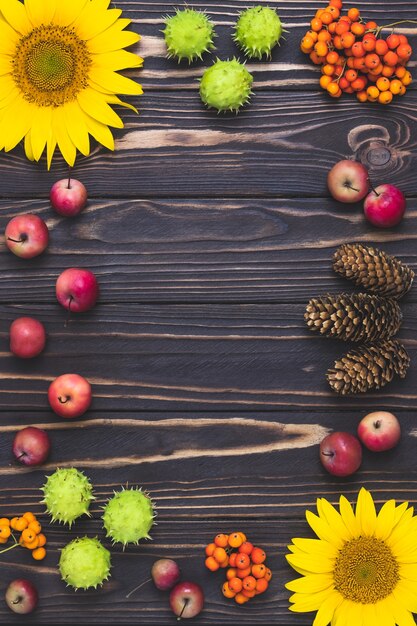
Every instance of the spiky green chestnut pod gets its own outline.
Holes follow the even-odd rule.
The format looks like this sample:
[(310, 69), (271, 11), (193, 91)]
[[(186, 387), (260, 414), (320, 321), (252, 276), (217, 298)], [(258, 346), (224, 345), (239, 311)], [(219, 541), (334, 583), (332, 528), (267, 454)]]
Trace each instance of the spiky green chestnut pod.
[(281, 21), (276, 11), (268, 7), (257, 6), (248, 9), (242, 12), (239, 17), (235, 27), (236, 31), (234, 37), (235, 41), (248, 57), (261, 59), (263, 55), (270, 57), (272, 50), (279, 41), (282, 35), (283, 29)]
[(52, 475), (47, 476), (47, 480), (42, 489), (44, 496), (42, 503), (46, 504), (47, 513), (51, 515), (52, 521), (62, 522), (70, 525), (79, 517), (84, 514), (90, 515), (88, 510), (91, 502), (94, 498), (90, 481), (83, 473), (75, 468), (58, 468)]
[(236, 59), (223, 61), (218, 59), (215, 63), (204, 72), (200, 82), (200, 96), (203, 102), (209, 107), (215, 108), (219, 111), (237, 111), (250, 99), (253, 77), (243, 64)]
[(115, 492), (113, 497), (108, 501), (104, 508), (103, 520), (103, 524), (108, 536), (116, 543), (118, 542), (124, 544), (133, 543), (137, 544), (141, 538), (150, 538), (149, 532), (153, 524), (155, 515), (153, 504), (148, 494), (144, 493), (141, 489), (131, 488)]
[(168, 58), (172, 57), (177, 58), (179, 63), (183, 59), (187, 59), (189, 63), (197, 59), (201, 59), (204, 52), (207, 52), (215, 48), (213, 41), (215, 36), (213, 24), (210, 19), (204, 12), (186, 8), (176, 11), (175, 15), (166, 18), (165, 22), (166, 26), (163, 32), (167, 48)]
[(111, 563), (110, 553), (100, 542), (97, 538), (92, 538), (84, 537), (74, 539), (62, 549), (59, 564), (59, 568), (62, 579), (69, 585), (77, 589), (87, 589), (91, 587), (96, 587), (103, 584), (104, 580), (108, 579), (110, 573)]

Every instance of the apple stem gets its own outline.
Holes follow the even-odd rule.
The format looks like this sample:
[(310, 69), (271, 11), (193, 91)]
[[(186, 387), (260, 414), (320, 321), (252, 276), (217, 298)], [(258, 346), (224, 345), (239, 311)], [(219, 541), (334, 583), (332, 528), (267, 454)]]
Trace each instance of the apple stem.
[(73, 300), (73, 296), (71, 294), (69, 299), (68, 306), (68, 312), (64, 325), (65, 329), (68, 325), (70, 320), (71, 310), (71, 304)]
[(27, 234), (26, 233), (22, 233), (20, 237), (21, 238), (17, 240), (13, 238), (9, 237), (8, 236), (8, 240), (17, 243), (24, 243), (28, 238)]
[(324, 456), (333, 457), (334, 455), (334, 453), (332, 452), (322, 452), (323, 457)]
[(189, 598), (187, 598), (184, 600), (184, 604), (183, 606), (180, 614), (177, 618), (177, 621), (181, 620), (183, 614), (189, 602)]
[(146, 584), (152, 581), (151, 577), (137, 586), (128, 593), (125, 597), (128, 598), (136, 591)]
[(71, 189), (71, 167), (69, 167), (68, 174), (68, 180), (67, 189)]
[(360, 190), (352, 186), (352, 185), (349, 181), (344, 184), (345, 187), (350, 189), (356, 192), (359, 192)]
[(381, 421), (380, 420), (376, 420), (373, 425), (375, 425), (373, 426), (377, 429), (379, 429), (381, 425)]
[(22, 596), (18, 596), (17, 599), (12, 601), (12, 604), (19, 604), (23, 599), (23, 597)]
[(58, 399), (61, 404), (65, 404), (66, 403), (70, 400), (70, 396), (65, 396), (65, 400), (64, 400), (59, 396), (58, 395)]
[(380, 195), (376, 190), (372, 184), (369, 178), (368, 179), (369, 186), (374, 194), (378, 197)]

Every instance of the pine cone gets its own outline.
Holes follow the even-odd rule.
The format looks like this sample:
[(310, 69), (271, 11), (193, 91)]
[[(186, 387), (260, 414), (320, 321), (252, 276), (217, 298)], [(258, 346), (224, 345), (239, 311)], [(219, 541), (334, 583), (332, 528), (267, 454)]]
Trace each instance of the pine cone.
[(335, 362), (334, 368), (328, 369), (326, 377), (332, 389), (342, 395), (361, 393), (381, 388), (392, 380), (395, 374), (404, 379), (411, 360), (403, 345), (396, 340), (387, 340), (365, 345), (351, 351)]
[(357, 294), (342, 294), (335, 296), (329, 295), (318, 298), (311, 299), (306, 307), (305, 318), (308, 327), (312, 330), (317, 330), (323, 335), (356, 342), (360, 341), (371, 342), (376, 340), (389, 339), (397, 333), (401, 325), (402, 317), (400, 308), (396, 301), (378, 296), (362, 293)]
[(359, 243), (342, 244), (334, 254), (333, 268), (335, 272), (361, 286), (368, 291), (387, 297), (399, 299), (405, 295), (411, 287), (414, 276), (413, 270), (394, 257), (388, 255), (384, 252), (370, 246), (365, 246)]

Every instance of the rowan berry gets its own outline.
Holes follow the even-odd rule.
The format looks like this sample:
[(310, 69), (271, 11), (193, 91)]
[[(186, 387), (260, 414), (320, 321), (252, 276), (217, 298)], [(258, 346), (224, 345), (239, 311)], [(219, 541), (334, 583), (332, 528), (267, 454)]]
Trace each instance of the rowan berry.
[(272, 571), (268, 568), (266, 568), (265, 576), (264, 578), (269, 582), (271, 580), (272, 576)]
[(22, 517), (21, 517), (16, 520), (13, 530), (14, 529), (18, 531), (22, 531), (26, 529), (28, 525), (28, 523), (26, 519)]
[(241, 545), (242, 545), (243, 541), (241, 534), (238, 532), (234, 532), (229, 535), (229, 540), (228, 542), (230, 547), (237, 548)]
[(400, 38), (397, 34), (393, 33), (387, 37), (386, 41), (389, 48), (389, 49), (394, 50), (401, 42), (400, 43)]
[(407, 71), (405, 67), (403, 66), (399, 66), (395, 68), (395, 74), (398, 78), (402, 79), (405, 75)]
[(348, 31), (341, 35), (341, 42), (342, 44), (345, 49), (351, 48), (355, 42), (355, 36), (352, 32)]
[(320, 18), (322, 22), (322, 24), (327, 25), (329, 25), (334, 19), (334, 17), (330, 11), (324, 10), (322, 14), (321, 12)]
[(241, 592), (235, 595), (235, 601), (239, 604), (243, 604), (249, 601), (249, 598), (246, 596)]
[(243, 588), (248, 591), (251, 591), (255, 589), (256, 585), (256, 579), (254, 576), (250, 575), (244, 578), (242, 582), (243, 582)]
[(214, 539), (214, 541), (215, 545), (219, 547), (226, 547), (228, 544), (228, 540), (229, 536), (225, 534), (221, 533), (218, 533)]
[(228, 562), (228, 556), (226, 550), (222, 547), (216, 547), (213, 553), (213, 558), (220, 564), (222, 563), (227, 559)]
[(388, 91), (381, 92), (379, 96), (378, 97), (378, 102), (381, 104), (388, 104), (392, 101), (393, 97), (393, 96), (392, 92), (388, 90)]
[(399, 94), (401, 96), (405, 94), (406, 92), (406, 88), (404, 84), (403, 83)]
[(339, 21), (336, 26), (335, 30), (336, 34), (340, 36), (349, 31), (350, 26), (348, 22), (344, 20), (339, 20)]
[(33, 541), (29, 542), (24, 542), (23, 547), (28, 549), (33, 550), (39, 547), (39, 542), (37, 536), (35, 536), (35, 538)]
[(383, 59), (384, 63), (389, 66), (395, 66), (398, 64), (399, 60), (399, 55), (393, 51), (392, 50), (388, 50), (386, 54), (384, 54)]
[(352, 53), (354, 57), (359, 58), (365, 56), (366, 52), (362, 42), (356, 40), (352, 46)]
[(34, 521), (29, 522), (28, 527), (30, 529), (37, 534), (39, 534), (40, 533), (42, 529), (41, 524), (36, 520), (32, 520)]
[(237, 575), (237, 568), (229, 568), (226, 573), (226, 576), (227, 580), (231, 580), (231, 579), (236, 577)]
[(365, 61), (365, 57), (362, 57), (358, 58), (354, 58), (354, 62), (353, 65), (354, 69), (359, 70), (363, 70), (366, 68)]
[(29, 543), (33, 542), (36, 537), (36, 533), (31, 529), (27, 528), (22, 531), (22, 535), (21, 536), (24, 543)]
[(318, 41), (329, 42), (330, 42), (332, 38), (330, 32), (327, 30), (323, 30), (318, 33)]
[(16, 525), (19, 519), (18, 517), (13, 517), (10, 521), (10, 525), (13, 530), (17, 530)]
[(236, 566), (236, 562), (237, 554), (236, 552), (232, 552), (229, 556), (229, 565), (234, 568)]
[(254, 547), (251, 554), (251, 559), (254, 564), (259, 564), (263, 563), (266, 559), (266, 555), (265, 551), (258, 547)]
[(390, 82), (390, 86), (389, 88), (391, 92), (395, 95), (399, 94), (401, 90), (402, 82), (398, 79), (392, 79)]
[(376, 30), (378, 27), (377, 23), (374, 21), (369, 21), (365, 23), (365, 26), (366, 30), (373, 31), (371, 30)]
[(0, 544), (4, 544), (7, 543), (8, 539), (9, 538), (4, 538), (0, 537)]
[(234, 598), (235, 596), (235, 592), (231, 590), (227, 581), (223, 583), (222, 587), (222, 591), (223, 595), (227, 598)]
[(259, 578), (261, 579), (257, 579), (255, 589), (257, 594), (259, 594), (265, 592), (267, 589), (269, 584), (266, 578)]
[(208, 556), (212, 556), (214, 551), (216, 548), (216, 544), (214, 543), (209, 543), (205, 548), (205, 554)]
[(205, 564), (207, 568), (211, 571), (216, 571), (220, 568), (220, 564), (219, 563), (213, 556), (210, 556), (205, 559)]
[(242, 591), (241, 593), (248, 598), (252, 598), (256, 595), (256, 591), (254, 590), (250, 590), (242, 589)]
[(352, 32), (358, 37), (362, 37), (365, 33), (365, 29), (366, 31), (364, 24), (360, 22), (354, 22), (351, 26), (351, 32)]
[(380, 93), (377, 87), (375, 86), (369, 86), (366, 91), (367, 91), (367, 93), (368, 97), (373, 98), (378, 98), (378, 97)]
[(2, 517), (4, 518), (0, 518), (0, 526), (10, 526), (10, 520), (8, 518)]
[(0, 527), (0, 538), (5, 539), (7, 540), (10, 536), (11, 535), (11, 531), (10, 526), (2, 525)]
[(238, 577), (234, 577), (228, 581), (228, 584), (231, 590), (232, 590), (236, 593), (238, 593), (242, 590), (243, 586), (243, 580)]
[(362, 91), (366, 88), (367, 82), (367, 78), (364, 76), (360, 76), (353, 81), (352, 80), (351, 86), (354, 91)]
[(247, 537), (246, 534), (241, 531), (239, 531), (239, 535), (240, 534), (242, 538), (242, 542), (243, 542), (247, 541)]
[(346, 71), (345, 76), (346, 80), (350, 83), (352, 83), (358, 77), (358, 73), (354, 70), (352, 69), (350, 69)]
[(332, 76), (322, 75), (319, 81), (320, 86), (324, 89), (327, 89), (327, 87), (332, 81)]
[(26, 519), (28, 522), (29, 523), (36, 520), (36, 516), (31, 512), (25, 512), (22, 517)]
[(339, 88), (343, 90), (345, 90), (350, 87), (350, 84), (346, 77), (342, 76), (339, 81)]
[(340, 56), (336, 51), (332, 50), (326, 56), (326, 61), (328, 64), (335, 65), (339, 62), (339, 56)]
[(46, 555), (46, 551), (44, 547), (39, 547), (32, 551), (32, 557), (36, 560), (42, 560), (44, 559)]
[(368, 53), (365, 57), (365, 63), (366, 67), (370, 69), (375, 68), (380, 64), (380, 60), (379, 56), (375, 53)]
[(242, 579), (251, 574), (251, 567), (249, 566), (246, 568), (238, 568), (237, 571), (237, 577), (241, 578)]
[(245, 541), (239, 546), (238, 551), (240, 553), (244, 553), (248, 555), (250, 555), (253, 549), (253, 545), (251, 542), (247, 541)]
[(252, 565), (251, 572), (252, 574), (256, 579), (265, 577), (266, 571), (266, 566), (262, 563), (260, 564), (256, 564)]
[(407, 86), (408, 85), (412, 82), (412, 78), (411, 73), (407, 70), (401, 80), (403, 84), (403, 85)]
[(375, 49), (376, 39), (375, 35), (372, 33), (369, 33), (365, 34), (362, 40), (362, 44), (366, 52), (371, 52)]
[(238, 569), (245, 569), (249, 567), (250, 563), (250, 558), (247, 554), (243, 553), (238, 553), (235, 564)]
[(358, 20), (360, 16), (360, 12), (358, 8), (350, 8), (347, 13), (348, 18), (353, 22), (357, 21)]
[(321, 70), (324, 75), (328, 76), (332, 76), (335, 72), (335, 66), (330, 64), (326, 64), (322, 66)]
[(315, 42), (311, 36), (307, 35), (302, 38), (301, 43), (301, 48), (305, 51), (310, 51), (313, 49)]
[(340, 14), (340, 10), (339, 8), (335, 6), (330, 5), (326, 8), (326, 12), (328, 12), (332, 15), (333, 19), (333, 20), (337, 20), (339, 18)]
[(329, 2), (329, 6), (333, 6), (339, 9), (340, 11), (342, 8), (343, 4), (342, 0), (330, 0)]
[(412, 53), (412, 49), (410, 45), (408, 44), (401, 44), (397, 47), (396, 52), (397, 56), (402, 60), (408, 60), (410, 57)]
[(332, 82), (327, 85), (326, 89), (329, 94), (333, 96), (337, 96), (336, 95), (340, 90), (338, 83), (334, 82)]
[(329, 50), (328, 45), (326, 42), (322, 41), (316, 41), (318, 42), (314, 44), (314, 50), (318, 56), (319, 57), (325, 57), (327, 54)]
[(378, 91), (383, 92), (389, 90), (390, 85), (390, 81), (387, 77), (381, 76), (377, 79), (376, 83), (376, 87), (380, 90)]
[(319, 32), (322, 28), (322, 22), (320, 18), (313, 18), (310, 23), (311, 29), (314, 31)]
[(47, 542), (46, 537), (44, 534), (40, 533), (37, 537), (39, 547), (43, 547)]
[(378, 55), (382, 56), (388, 52), (389, 48), (387, 42), (383, 39), (377, 39), (375, 43), (375, 51)]
[(395, 71), (395, 67), (391, 66), (385, 65), (382, 70), (381, 74), (383, 75), (381, 76), (389, 77), (393, 76), (393, 75)]
[(403, 34), (400, 34), (398, 35), (399, 39), (399, 44), (409, 44), (407, 36)]

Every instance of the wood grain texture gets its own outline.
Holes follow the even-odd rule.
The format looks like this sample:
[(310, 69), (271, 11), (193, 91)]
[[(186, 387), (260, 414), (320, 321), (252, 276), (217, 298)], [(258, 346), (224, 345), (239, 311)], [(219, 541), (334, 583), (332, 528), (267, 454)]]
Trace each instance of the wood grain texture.
[[(0, 245), (0, 261), (3, 269), (0, 287), (0, 302), (16, 303), (53, 302), (55, 281), (62, 270), (70, 266), (85, 266), (97, 273), (101, 288), (101, 303), (134, 302), (139, 304), (153, 302), (172, 302), (299, 303), (303, 305), (312, 297), (328, 292), (335, 293), (353, 288), (350, 283), (339, 278), (331, 268), (333, 254), (337, 247), (348, 240), (372, 244), (399, 258), (417, 271), (416, 241), (417, 223), (415, 200), (409, 199), (409, 207), (405, 218), (399, 226), (390, 230), (376, 230), (365, 221), (361, 206), (344, 205), (328, 199), (257, 199), (184, 200), (173, 198), (164, 200), (113, 200), (91, 199), (87, 209), (78, 219), (70, 221), (52, 214), (48, 201), (4, 201), (0, 203), (0, 234), (11, 217), (22, 212), (33, 212), (45, 218), (50, 230), (51, 240), (47, 253), (28, 262), (18, 258)], [(406, 302), (417, 302), (417, 292), (414, 287), (407, 296)]]
[[(51, 235), (50, 247), (41, 257), (25, 262), (11, 254), (0, 239), (0, 517), (19, 515), (30, 509), (39, 515), (49, 541), (46, 560), (38, 564), (21, 548), (0, 555), (0, 597), (11, 578), (30, 577), (41, 592), (38, 611), (24, 618), (25, 625), (104, 624), (174, 624), (167, 593), (158, 592), (150, 582), (126, 600), (133, 587), (149, 578), (152, 563), (163, 556), (177, 559), (185, 578), (202, 583), (206, 596), (205, 609), (192, 624), (308, 626), (315, 614), (291, 614), (284, 583), (296, 576), (284, 559), (288, 544), (294, 536), (313, 537), (304, 517), (322, 495), (335, 504), (343, 492), (353, 503), (362, 484), (372, 491), (378, 506), (391, 497), (417, 506), (415, 444), (417, 292), (414, 287), (400, 304), (405, 318), (399, 335), (413, 359), (408, 375), (373, 394), (342, 398), (331, 392), (324, 378), (325, 371), (350, 345), (311, 334), (303, 322), (304, 307), (312, 296), (351, 290), (351, 285), (332, 273), (331, 256), (338, 245), (352, 240), (376, 245), (417, 269), (416, 176), (417, 92), (414, 84), (390, 106), (360, 105), (353, 96), (334, 101), (318, 90), (319, 71), (299, 49), (299, 41), (318, 5), (298, 0), (260, 1), (277, 9), (289, 33), (269, 62), (247, 62), (255, 78), (252, 102), (237, 116), (205, 110), (198, 95), (198, 79), (214, 59), (240, 55), (231, 38), (233, 24), (247, 1), (192, 1), (191, 6), (206, 10), (215, 22), (217, 51), (192, 66), (166, 59), (161, 31), (165, 14), (172, 14), (177, 5), (159, 0), (122, 0), (117, 3), (143, 40), (133, 49), (146, 58), (144, 68), (125, 73), (144, 84), (144, 96), (130, 100), (141, 113), (121, 112), (126, 128), (116, 131), (116, 152), (95, 146), (89, 158), (78, 158), (73, 173), (89, 190), (89, 207), (75, 220), (60, 218), (50, 208), (48, 196), (51, 185), (69, 171), (59, 156), (48, 173), (45, 162), (28, 163), (21, 148), (0, 156), (0, 235), (11, 217), (31, 211), (46, 219)], [(241, 608), (221, 596), (222, 575), (205, 570), (203, 549), (216, 533), (238, 529), (267, 550), (274, 578), (267, 593)], [(396, 183), (407, 194), (407, 216), (395, 230), (376, 230), (364, 221), (361, 205), (344, 206), (329, 198), (325, 177), (332, 164), (343, 158), (357, 158), (368, 165), (373, 183)], [(364, 451), (361, 470), (347, 479), (335, 479), (321, 467), (318, 444), (326, 434), (337, 429), (355, 433), (360, 418), (375, 408), (392, 410), (402, 422), (401, 445), (383, 455)], [(158, 515), (151, 540), (123, 551), (104, 538), (100, 509), (115, 490), (127, 484), (145, 487), (156, 503)], [(70, 530), (50, 521), (40, 501), (45, 476), (59, 466), (81, 468), (92, 480), (96, 497), (91, 508), (92, 517), (79, 519)], [(57, 567), (60, 550), (71, 538), (97, 535), (112, 552), (112, 578), (100, 590), (75, 593), (62, 584)], [(55, 302), (54, 285), (59, 272), (70, 266), (91, 268), (99, 278), (101, 294), (97, 308), (64, 324), (66, 312)], [(54, 415), (46, 402), (48, 385), (58, 374), (76, 371), (91, 380), (94, 396), (92, 408), (81, 419), (65, 420)], [(8, 352), (8, 330), (12, 319), (29, 314), (44, 321), (49, 336), (45, 352), (35, 360), (20, 361)], [(53, 445), (49, 459), (42, 467), (26, 468), (13, 462), (11, 448), (16, 431), (31, 424), (48, 430)], [(415, 2), (361, 0), (362, 15), (382, 23), (415, 18)], [(392, 156), (384, 166), (371, 166), (368, 149), (388, 145)], [(0, 625), (24, 623), (0, 602)], [(399, 27), (415, 41), (416, 25)], [(414, 53), (409, 68), (416, 74)]]

